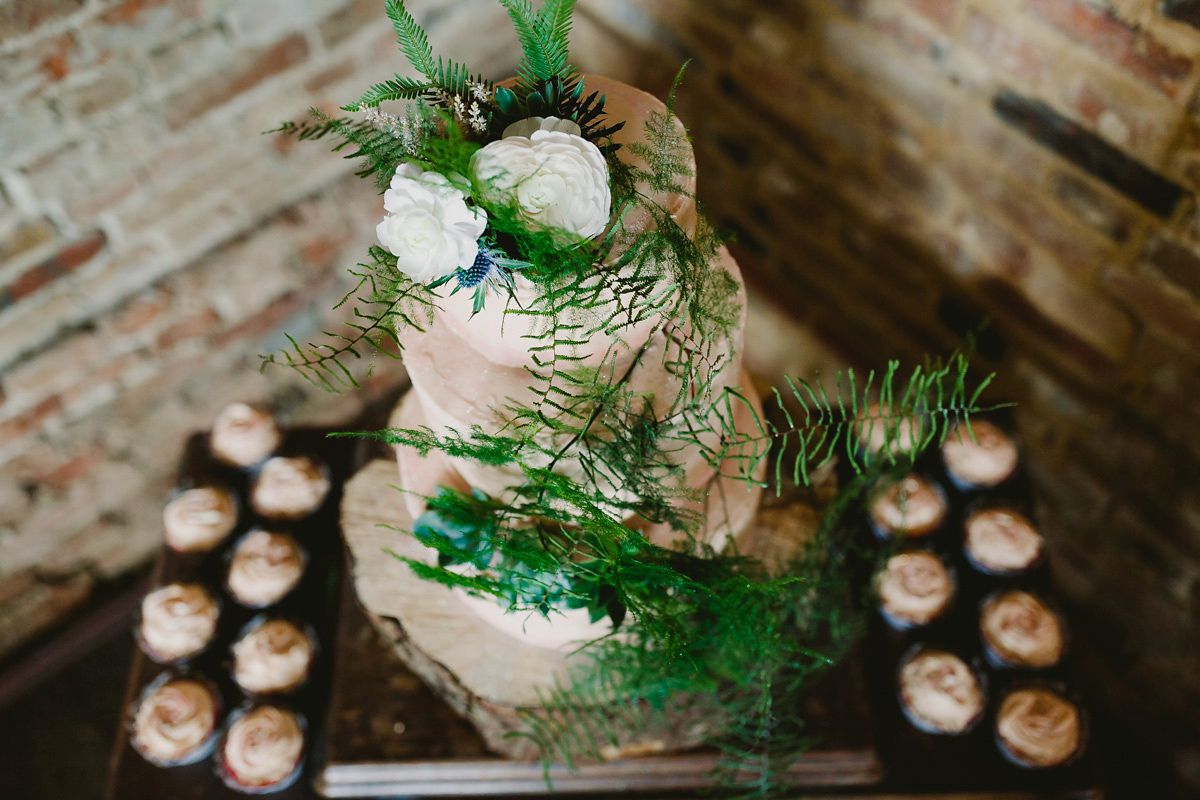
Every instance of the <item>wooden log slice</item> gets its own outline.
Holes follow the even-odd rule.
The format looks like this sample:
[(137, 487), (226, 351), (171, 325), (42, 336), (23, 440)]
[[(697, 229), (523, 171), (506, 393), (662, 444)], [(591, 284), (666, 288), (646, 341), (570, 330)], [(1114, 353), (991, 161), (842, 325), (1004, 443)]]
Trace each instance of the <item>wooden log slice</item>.
[[(353, 560), (353, 579), (358, 598), (380, 632), (407, 664), (458, 712), (472, 722), (493, 752), (515, 759), (536, 759), (538, 750), (530, 739), (517, 735), (528, 729), (521, 715), (540, 712), (545, 691), (566, 680), (572, 664), (582, 664), (587, 655), (531, 645), (498, 630), (471, 611), (454, 590), (418, 579), (394, 554), (432, 563), (434, 553), (410, 535), (413, 520), (397, 481), (396, 461), (378, 460), (368, 464), (346, 484), (342, 508), (342, 529)], [(668, 730), (645, 730), (606, 749), (607, 758), (685, 749), (705, 737), (704, 710), (680, 708)], [(815, 513), (795, 508), (766, 510), (748, 532), (749, 539), (779, 553), (812, 533)]]

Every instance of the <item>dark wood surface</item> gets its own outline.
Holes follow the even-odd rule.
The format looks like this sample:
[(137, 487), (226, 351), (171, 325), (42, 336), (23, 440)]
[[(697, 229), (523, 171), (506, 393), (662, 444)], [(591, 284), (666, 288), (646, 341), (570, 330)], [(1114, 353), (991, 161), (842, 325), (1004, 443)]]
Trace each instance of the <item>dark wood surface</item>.
[[(248, 474), (220, 465), (208, 453), (205, 437), (199, 433), (187, 441), (178, 482), (180, 488), (209, 483), (221, 483), (236, 491), (243, 503), (237, 527), (219, 548), (204, 555), (182, 555), (163, 548), (150, 583), (152, 587), (176, 581), (204, 583), (223, 603), (216, 640), (208, 650), (187, 665), (187, 672), (204, 676), (216, 684), (221, 696), (223, 717), (248, 701), (229, 676), (229, 648), (247, 622), (262, 612), (243, 608), (224, 592), (223, 580), (229, 549), (246, 530), (259, 526), (291, 532), (309, 553), (309, 564), (298, 588), (266, 612), (311, 624), (317, 639), (317, 656), (307, 685), (277, 702), (301, 713), (306, 721), (306, 764), (298, 782), (270, 796), (286, 800), (312, 800), (311, 777), (315, 772), (323, 734), (338, 614), (343, 561), (338, 516), (341, 487), (353, 468), (354, 446), (348, 441), (327, 439), (325, 430), (303, 429), (290, 431), (281, 450), (283, 454), (308, 454), (322, 461), (331, 469), (332, 488), (320, 511), (304, 520), (287, 524), (265, 523), (250, 513), (245, 502)], [(114, 751), (108, 796), (112, 800), (216, 800), (245, 797), (223, 784), (212, 755), (192, 765), (164, 768), (147, 763), (128, 741), (128, 711), (122, 717)], [(134, 656), (125, 705), (127, 710), (150, 682), (167, 670), (138, 651)]]
[[(408, 670), (387, 641), (397, 634), (395, 620), (369, 619), (348, 590), (343, 606), (327, 730), (325, 764), (315, 783), (319, 792), (328, 797), (419, 795), (539, 794), (549, 791), (578, 793), (683, 789), (709, 785), (714, 754), (704, 752), (622, 760), (570, 770), (558, 765), (549, 769), (550, 787), (539, 763), (509, 761), (489, 754), (478, 734)], [(806, 756), (796, 768), (797, 783), (810, 787), (872, 784), (883, 776), (874, 750), (864, 684), (857, 660), (852, 660), (827, 677), (812, 699), (807, 718), (823, 740), (823, 745)]]

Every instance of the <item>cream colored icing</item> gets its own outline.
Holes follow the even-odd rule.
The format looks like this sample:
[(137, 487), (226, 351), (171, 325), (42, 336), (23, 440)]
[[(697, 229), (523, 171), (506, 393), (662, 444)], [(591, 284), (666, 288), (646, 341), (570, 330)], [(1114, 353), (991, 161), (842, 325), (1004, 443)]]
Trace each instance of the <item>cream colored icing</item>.
[(224, 408), (215, 419), (210, 435), (210, 448), (217, 458), (234, 466), (249, 467), (259, 463), (265, 459), (278, 447), (282, 440), (282, 433), (273, 416), (267, 412), (243, 403), (232, 403)]
[(1043, 539), (1028, 519), (1018, 512), (1008, 509), (986, 509), (971, 514), (964, 523), (966, 535), (966, 549), (972, 560), (985, 569), (1000, 572), (1012, 572), (1026, 569), (1035, 563), (1041, 553)]
[(592, 623), (588, 609), (558, 609), (548, 617), (535, 611), (509, 612), (505, 606), (493, 598), (474, 596), (461, 589), (456, 589), (455, 593), (467, 608), (480, 619), (501, 632), (536, 647), (567, 652), (576, 649), (582, 644), (595, 640), (612, 632), (611, 622), (607, 617)]
[(997, 715), (996, 730), (1003, 744), (1018, 761), (1033, 767), (1050, 767), (1064, 763), (1076, 753), (1081, 744), (1082, 728), (1078, 711), (1073, 704), (1048, 690), (1032, 688), (1014, 691), (1003, 699)]
[(309, 457), (274, 457), (264, 462), (251, 491), (251, 504), (260, 515), (273, 519), (297, 519), (312, 513), (320, 507), (330, 489), (330, 481), (320, 466)]
[(304, 568), (304, 556), (295, 539), (287, 534), (257, 530), (249, 533), (239, 542), (231, 560), (227, 580), (228, 589), (243, 604), (254, 607), (263, 607), (276, 602), (294, 588), (301, 578)]
[(314, 654), (313, 643), (304, 632), (291, 622), (284, 620), (269, 620), (250, 631), (233, 645), (233, 676), (238, 685), (252, 693), (268, 693), (290, 691), (304, 682), (307, 678)]
[(167, 764), (183, 761), (209, 740), (215, 729), (217, 709), (216, 702), (210, 689), (199, 681), (178, 679), (166, 683), (156, 689), (141, 702), (134, 715), (132, 737), (136, 748), (152, 761)]
[(174, 550), (188, 552), (211, 550), (235, 528), (238, 514), (235, 500), (227, 491), (214, 487), (198, 487), (181, 492), (168, 503), (163, 513), (166, 543)]
[(1018, 461), (1018, 453), (1014, 441), (994, 424), (985, 420), (971, 422), (970, 431), (965, 423), (959, 423), (948, 435), (942, 446), (943, 456), (948, 472), (961, 482), (970, 486), (985, 487), (995, 486), (1009, 477), (1015, 469)]
[(1024, 591), (1012, 590), (989, 599), (984, 605), (981, 613), (980, 628), (985, 642), (998, 659), (1015, 667), (1044, 668), (1057, 664), (1063, 653), (1063, 635), (1058, 616), (1034, 595)]
[(954, 583), (946, 567), (935, 554), (924, 551), (914, 551), (893, 555), (877, 578), (876, 584), (882, 608), (890, 617), (916, 625), (927, 624), (941, 614), (949, 604), (954, 592)]
[(258, 788), (270, 786), (286, 779), (294, 772), (301, 759), (304, 743), (303, 732), (297, 717), (291, 712), (271, 706), (263, 706), (251, 710), (233, 722), (227, 733), (222, 750), (224, 764), (236, 781), (247, 787)]
[(880, 530), (906, 536), (920, 536), (931, 532), (941, 524), (948, 510), (948, 504), (945, 496), (939, 488), (918, 476), (910, 474), (885, 489), (877, 495), (871, 506), (871, 516)]
[(961, 733), (966, 731), (983, 710), (984, 697), (975, 674), (968, 665), (955, 655), (943, 651), (923, 650), (902, 665), (899, 678), (901, 699), (909, 712), (931, 729), (945, 733)]
[(922, 430), (921, 418), (917, 417), (898, 419), (891, 418), (883, 407), (877, 403), (873, 403), (868, 406), (866, 417), (857, 423), (859, 441), (872, 454), (878, 453), (888, 444), (890, 453), (895, 454), (908, 453), (916, 442), (916, 437)]
[(216, 602), (205, 588), (198, 585), (173, 583), (148, 593), (142, 600), (140, 633), (145, 646), (157, 657), (169, 661), (190, 657), (204, 650), (215, 634), (219, 611)]

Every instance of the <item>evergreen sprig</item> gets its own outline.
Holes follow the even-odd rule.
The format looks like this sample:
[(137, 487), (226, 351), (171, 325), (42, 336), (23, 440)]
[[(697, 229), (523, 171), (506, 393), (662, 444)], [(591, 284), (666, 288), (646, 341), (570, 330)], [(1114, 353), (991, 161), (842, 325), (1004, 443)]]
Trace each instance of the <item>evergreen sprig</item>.
[(453, 98), (457, 97), (468, 103), (478, 87), (489, 93), (493, 86), (480, 75), (474, 75), (464, 65), (439, 57), (435, 60), (427, 35), (405, 6), (403, 0), (385, 0), (385, 10), (393, 25), (401, 51), (424, 80), (397, 75), (392, 79), (374, 85), (355, 102), (342, 108), (347, 111), (354, 111), (364, 107), (372, 108), (389, 101), (422, 99), (449, 107)]
[(434, 303), (429, 289), (394, 271), (394, 259), (382, 247), (374, 246), (369, 251), (371, 263), (360, 264), (351, 273), (359, 282), (333, 307), (338, 308), (350, 303), (353, 320), (343, 323), (352, 332), (321, 331), (330, 342), (301, 344), (288, 334), (290, 348), (264, 357), (262, 368), (273, 364), (291, 367), (317, 387), (330, 391), (360, 387), (357, 378), (347, 365), (347, 357), (357, 360), (380, 352), (391, 359), (399, 357), (388, 348), (389, 342), (398, 349), (402, 348), (396, 330), (407, 328), (422, 330), (432, 322)]

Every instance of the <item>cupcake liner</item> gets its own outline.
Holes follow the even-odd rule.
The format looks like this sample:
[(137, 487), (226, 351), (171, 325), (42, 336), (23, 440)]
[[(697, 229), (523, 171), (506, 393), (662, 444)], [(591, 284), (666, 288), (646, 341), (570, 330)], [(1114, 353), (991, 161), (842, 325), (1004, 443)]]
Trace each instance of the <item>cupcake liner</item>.
[[(308, 551), (291, 532), (272, 530), (268, 528), (256, 526), (246, 531), (234, 541), (224, 554), (222, 570), (222, 586), (228, 596), (236, 603), (244, 608), (255, 610), (267, 609), (280, 604), (295, 592), (303, 583), (308, 570), (310, 558)], [(286, 591), (268, 603), (254, 603), (246, 600), (236, 593), (230, 585), (229, 578), (233, 562), (239, 548), (249, 536), (260, 531), (284, 535), (291, 539), (297, 548), (301, 562), (300, 572), (294, 584)]]
[[(267, 702), (283, 696), (292, 695), (304, 688), (309, 682), (320, 651), (320, 645), (313, 627), (307, 621), (290, 617), (265, 614), (257, 614), (241, 628), (230, 645), (230, 677), (236, 687), (247, 697)], [(234, 647), (248, 635), (272, 620), (281, 620), (291, 623), (305, 635), (311, 647), (309, 662), (301, 679), (293, 684), (270, 690), (256, 690), (245, 687), (237, 679)]]
[[(203, 674), (176, 669), (169, 669), (162, 672), (146, 685), (126, 711), (125, 725), (130, 746), (144, 759), (155, 766), (167, 768), (197, 763), (211, 755), (215, 747), (221, 725), (222, 709), (221, 695), (214, 683)], [(176, 759), (162, 759), (149, 753), (139, 745), (136, 727), (136, 715), (141, 706), (157, 691), (166, 684), (176, 680), (189, 680), (202, 684), (209, 692), (214, 702), (214, 720), (212, 729), (203, 741)]]
[[(968, 735), (977, 727), (986, 714), (988, 706), (988, 688), (987, 675), (973, 659), (969, 659), (955, 649), (918, 642), (911, 646), (898, 661), (895, 673), (895, 689), (897, 702), (904, 716), (913, 727), (924, 733), (941, 737), (955, 738)], [(914, 710), (904, 701), (902, 693), (903, 685), (901, 678), (903, 668), (916, 657), (925, 652), (947, 653), (961, 660), (974, 676), (980, 695), (980, 707), (966, 725), (959, 731), (949, 731), (937, 728)]]
[[(1063, 769), (1077, 763), (1084, 755), (1089, 746), (1090, 722), (1085, 705), (1061, 682), (1036, 679), (1026, 679), (1013, 684), (995, 701), (992, 729), (994, 742), (1000, 755), (1010, 764), (1022, 770), (1040, 772)], [(1000, 709), (1005, 701), (1012, 693), (1026, 689), (1040, 689), (1054, 694), (1071, 704), (1076, 711), (1079, 727), (1078, 742), (1073, 752), (1064, 760), (1055, 764), (1047, 765), (1034, 764), (1023, 758), (1006, 742), (999, 732)]]
[[(142, 652), (151, 660), (160, 665), (182, 667), (200, 658), (210, 651), (221, 630), (221, 621), (224, 610), (221, 597), (207, 585), (198, 581), (190, 581), (182, 584), (197, 586), (205, 590), (217, 608), (217, 621), (212, 634), (201, 648), (187, 654), (176, 656), (165, 654), (155, 649), (146, 639), (143, 632), (143, 616), (142, 603), (138, 604), (134, 614), (134, 638)], [(166, 584), (152, 588), (150, 593), (163, 589), (172, 584)]]
[[(232, 711), (229, 715), (221, 729), (214, 757), (214, 766), (217, 775), (227, 787), (242, 794), (259, 795), (272, 794), (286, 789), (295, 783), (303, 772), (304, 764), (308, 751), (308, 737), (307, 722), (305, 716), (289, 706), (276, 702), (247, 702)], [(293, 769), (286, 776), (275, 782), (262, 786), (251, 786), (241, 782), (229, 767), (226, 761), (225, 752), (229, 732), (235, 723), (250, 712), (261, 707), (273, 707), (290, 713), (295, 717), (304, 738), (301, 749)]]

